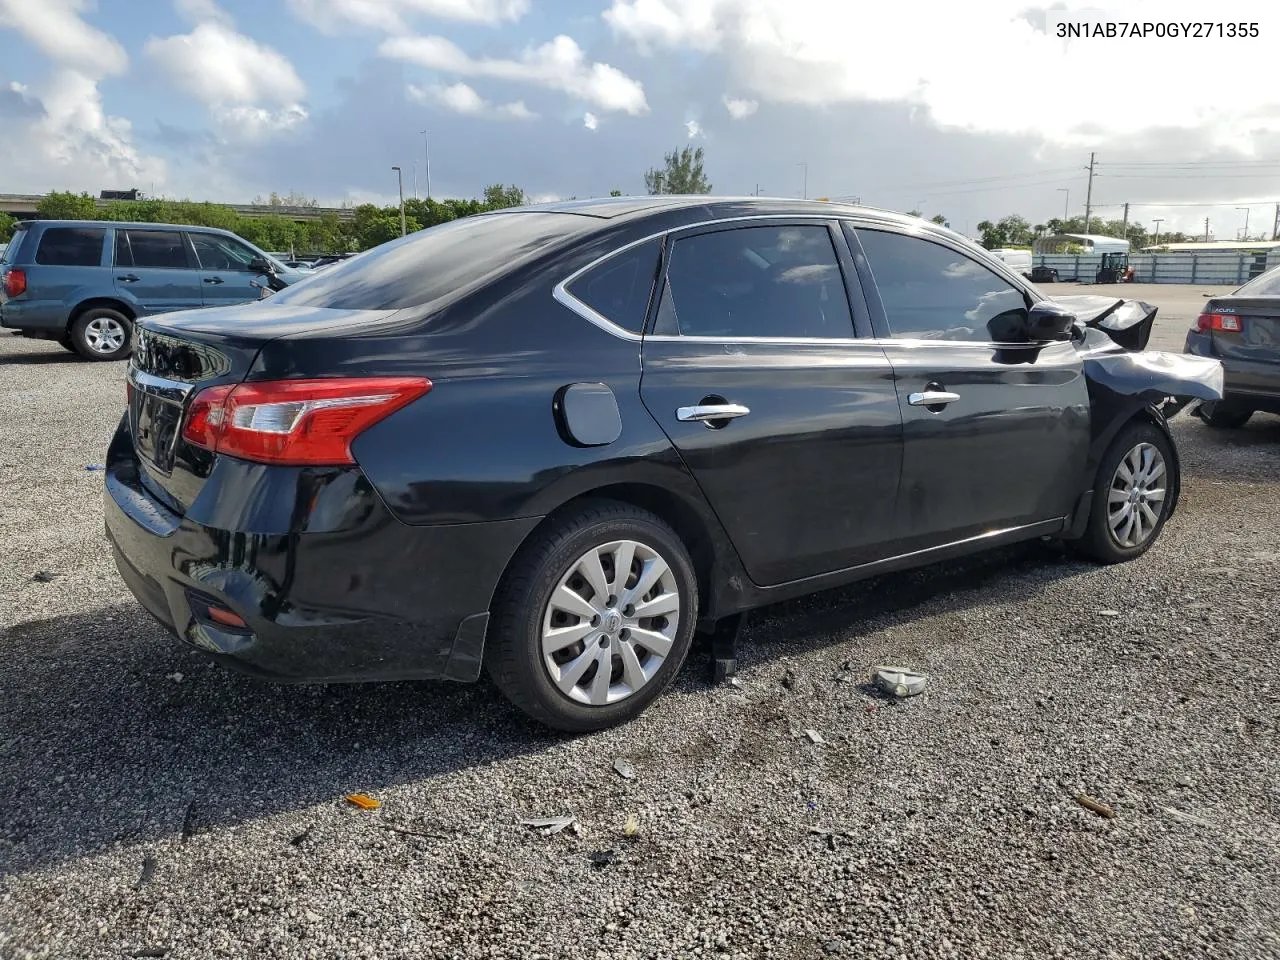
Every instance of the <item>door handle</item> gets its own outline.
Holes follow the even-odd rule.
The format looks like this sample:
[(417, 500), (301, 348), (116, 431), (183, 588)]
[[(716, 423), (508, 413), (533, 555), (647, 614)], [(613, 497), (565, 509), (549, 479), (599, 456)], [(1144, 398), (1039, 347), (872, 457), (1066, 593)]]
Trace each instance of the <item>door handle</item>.
[(744, 416), (750, 413), (749, 408), (740, 404), (724, 403), (722, 404), (703, 404), (681, 407), (676, 410), (677, 419), (683, 422), (703, 422), (712, 427), (714, 421), (729, 420)]
[(941, 406), (960, 400), (960, 395), (956, 393), (938, 390), (925, 390), (927, 391), (909, 394), (908, 401), (909, 405), (926, 407)]
[(204, 283), (209, 284), (220, 284), (224, 282), (222, 278), (217, 276), (211, 277), (204, 278)]
[(128, 275), (118, 276), (117, 280), (128, 283), (138, 282), (141, 278), (132, 274), (126, 274)]

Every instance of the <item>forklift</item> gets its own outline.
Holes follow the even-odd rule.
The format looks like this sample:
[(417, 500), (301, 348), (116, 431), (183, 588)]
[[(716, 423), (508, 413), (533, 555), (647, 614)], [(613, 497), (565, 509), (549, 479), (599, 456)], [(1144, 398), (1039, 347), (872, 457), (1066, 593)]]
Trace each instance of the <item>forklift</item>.
[(1101, 254), (1101, 263), (1095, 277), (1095, 283), (1111, 283), (1132, 282), (1134, 275), (1134, 269), (1128, 264), (1128, 253), (1113, 252)]

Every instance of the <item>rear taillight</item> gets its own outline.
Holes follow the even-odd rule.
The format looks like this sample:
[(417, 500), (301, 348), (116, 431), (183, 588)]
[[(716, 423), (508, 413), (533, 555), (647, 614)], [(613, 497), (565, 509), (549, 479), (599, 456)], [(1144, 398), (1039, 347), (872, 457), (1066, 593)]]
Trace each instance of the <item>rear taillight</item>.
[(4, 287), (7, 297), (14, 298), (24, 293), (27, 289), (27, 278), (24, 270), (11, 268), (5, 272), (4, 279)]
[(349, 446), (359, 433), (431, 390), (431, 381), (425, 378), (347, 378), (256, 382), (212, 387), (198, 392), (189, 405), (181, 434), (187, 443), (216, 453), (251, 461), (284, 465), (338, 465), (355, 463)]
[(1240, 318), (1236, 315), (1215, 313), (1202, 313), (1197, 318), (1196, 327), (1197, 331), (1202, 333), (1211, 331), (1226, 332), (1240, 332), (1242, 327)]

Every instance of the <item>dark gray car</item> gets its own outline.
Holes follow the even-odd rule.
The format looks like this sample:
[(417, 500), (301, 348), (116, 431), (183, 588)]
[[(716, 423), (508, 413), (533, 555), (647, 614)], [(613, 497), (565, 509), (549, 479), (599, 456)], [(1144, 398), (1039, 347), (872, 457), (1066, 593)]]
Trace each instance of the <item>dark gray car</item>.
[(1257, 410), (1280, 415), (1280, 270), (1279, 266), (1250, 281), (1229, 295), (1210, 299), (1187, 336), (1185, 350), (1189, 354), (1220, 359), (1224, 369), (1225, 393), (1222, 401), (1202, 403), (1197, 412), (1211, 427), (1241, 428)]

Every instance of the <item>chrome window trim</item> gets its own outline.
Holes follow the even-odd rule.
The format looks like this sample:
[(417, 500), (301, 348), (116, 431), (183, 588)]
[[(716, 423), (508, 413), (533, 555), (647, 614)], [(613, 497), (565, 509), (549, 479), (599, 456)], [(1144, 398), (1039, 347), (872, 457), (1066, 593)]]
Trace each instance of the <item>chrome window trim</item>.
[[(811, 220), (825, 223), (846, 221), (858, 229), (850, 217), (832, 212), (828, 214), (764, 214), (715, 219), (668, 228), (632, 241), (597, 258), (561, 280), (553, 289), (553, 299), (594, 325), (620, 339), (632, 342), (696, 342), (798, 345), (829, 345), (860, 344), (901, 347), (944, 344), (951, 347), (958, 346), (988, 349), (999, 348), (1027, 348), (1033, 344), (974, 341), (931, 340), (918, 338), (831, 338), (717, 337), (673, 335), (637, 334), (615, 323), (571, 294), (567, 288), (581, 276), (605, 262), (639, 245), (685, 231), (733, 223), (771, 221)], [(902, 232), (923, 236), (928, 230), (913, 228)], [(956, 249), (957, 253), (969, 256), (966, 251)], [(883, 221), (884, 225), (897, 226), (893, 222)]]

